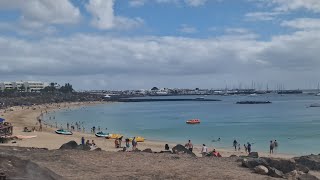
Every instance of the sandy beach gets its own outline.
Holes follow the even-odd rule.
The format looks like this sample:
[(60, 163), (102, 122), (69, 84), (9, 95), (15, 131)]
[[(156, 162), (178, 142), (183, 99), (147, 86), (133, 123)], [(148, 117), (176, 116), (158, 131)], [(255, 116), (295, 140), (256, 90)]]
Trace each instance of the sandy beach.
[[(80, 103), (69, 103), (51, 104), (39, 105), (27, 108), (17, 107), (12, 107), (5, 110), (0, 110), (0, 117), (4, 118), (14, 126), (14, 136), (37, 136), (33, 138), (23, 139), (16, 140), (15, 143), (1, 144), (0, 145), (24, 147), (32, 147), (54, 149), (58, 149), (62, 144), (73, 140), (80, 143), (82, 136), (87, 140), (94, 140), (97, 146), (106, 151), (117, 151), (121, 150), (114, 147), (114, 140), (110, 140), (103, 138), (97, 138), (94, 134), (90, 134), (79, 132), (74, 132), (74, 134), (70, 136), (59, 135), (54, 132), (57, 128), (52, 128), (48, 125), (43, 125), (43, 129), (42, 132), (37, 131), (31, 132), (23, 132), (23, 127), (28, 127), (28, 129), (32, 129), (34, 126), (38, 130), (39, 127), (37, 119), (42, 113), (49, 112), (61, 109), (73, 108), (77, 108), (87, 106), (98, 105), (96, 104), (107, 103), (105, 102), (84, 102)], [(164, 145), (169, 144), (170, 148), (174, 147), (177, 144), (184, 144), (187, 142), (174, 142), (176, 143), (154, 140), (147, 140), (144, 142), (138, 144), (138, 149), (144, 150), (142, 149), (150, 148), (154, 151), (159, 151), (164, 150)], [(223, 157), (228, 157), (232, 155), (238, 155), (236, 156), (246, 155), (245, 151), (235, 151), (231, 149), (221, 149), (217, 147), (213, 147), (220, 152)], [(266, 152), (259, 152), (259, 155), (263, 157), (272, 157), (283, 158), (288, 159), (294, 157), (294, 155), (286, 154), (275, 154), (271, 155)], [(197, 156), (201, 156), (201, 145), (194, 145), (194, 152)], [(209, 151), (214, 150), (210, 146)], [(147, 139), (149, 137), (144, 137)]]

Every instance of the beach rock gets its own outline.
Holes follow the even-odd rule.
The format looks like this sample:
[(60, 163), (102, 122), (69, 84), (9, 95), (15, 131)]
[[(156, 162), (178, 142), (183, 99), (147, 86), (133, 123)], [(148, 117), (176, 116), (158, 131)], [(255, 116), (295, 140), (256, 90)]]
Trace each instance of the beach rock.
[(168, 150), (164, 150), (166, 151), (161, 151), (158, 153), (165, 153), (172, 154), (172, 151)]
[(300, 176), (299, 175), (298, 180), (320, 180), (318, 178), (310, 174), (304, 174)]
[(60, 150), (73, 149), (77, 149), (78, 145), (77, 142), (73, 141), (69, 141), (69, 142), (64, 144), (59, 148)]
[(258, 152), (252, 152), (247, 156), (253, 158), (258, 158), (259, 157)]
[(310, 169), (311, 170), (320, 170), (320, 155), (309, 155), (307, 156), (303, 156), (295, 158), (293, 159), (295, 160), (297, 164), (303, 165)]
[(303, 172), (304, 173), (308, 173), (310, 171), (309, 168), (303, 165), (299, 164), (296, 165), (296, 170), (299, 171)]
[(245, 167), (252, 169), (256, 167), (257, 166), (262, 165), (266, 167), (269, 167), (269, 165), (264, 159), (258, 158), (252, 158), (246, 159), (246, 158), (242, 160), (242, 166)]
[(3, 155), (0, 154), (0, 159), (1, 159), (0, 163), (0, 167), (1, 171), (5, 172), (6, 178), (9, 179), (24, 179), (41, 180), (45, 180), (43, 179), (50, 180), (58, 180), (63, 179), (63, 178), (52, 171), (37, 164), (29, 160), (24, 160), (19, 158), (15, 156)]
[(74, 148), (79, 150), (90, 151), (91, 149), (91, 147), (87, 145), (83, 145), (81, 144), (76, 147), (78, 148)]
[(102, 151), (102, 149), (101, 148), (98, 148), (94, 149), (94, 151)]
[(258, 165), (260, 166), (256, 166), (254, 169), (254, 170), (257, 174), (266, 175), (268, 174), (268, 168), (264, 167), (266, 166)]
[(292, 171), (297, 169), (296, 164), (294, 160), (275, 159), (271, 158), (261, 158), (263, 159), (267, 162), (269, 166), (281, 171), (284, 173), (288, 173)]
[(281, 178), (285, 177), (284, 176), (283, 172), (279, 171), (278, 169), (271, 167), (267, 170), (269, 170), (268, 175), (272, 177)]
[(296, 178), (298, 175), (298, 171), (296, 170), (294, 170), (290, 172), (285, 174), (285, 177), (288, 179), (298, 179)]
[(176, 146), (172, 148), (173, 153), (176, 154), (183, 154), (185, 153), (193, 156), (197, 156), (195, 154), (188, 149), (183, 146), (184, 145), (179, 144), (177, 145)]
[(149, 148), (146, 149), (141, 152), (153, 153), (153, 151)]

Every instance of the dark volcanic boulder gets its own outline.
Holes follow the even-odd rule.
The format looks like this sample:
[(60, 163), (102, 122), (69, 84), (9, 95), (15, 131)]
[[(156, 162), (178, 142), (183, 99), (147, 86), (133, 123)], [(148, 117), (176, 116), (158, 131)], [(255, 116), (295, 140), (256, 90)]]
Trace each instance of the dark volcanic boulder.
[(275, 168), (271, 167), (267, 169), (269, 170), (268, 174), (269, 176), (279, 178), (283, 178), (284, 176), (283, 172)]
[(141, 152), (153, 153), (153, 151), (149, 148), (146, 149)]
[(264, 159), (258, 158), (250, 158), (246, 159), (246, 158), (242, 160), (242, 166), (245, 167), (252, 169), (256, 167), (257, 166), (262, 165), (268, 168), (269, 166), (269, 165)]
[(306, 156), (303, 156), (295, 158), (294, 158), (296, 162), (297, 163), (301, 165), (303, 165), (307, 167), (312, 170), (320, 170), (320, 155), (310, 155)]
[(77, 149), (78, 145), (75, 141), (69, 141), (69, 142), (64, 144), (59, 148), (60, 150), (71, 149)]
[(253, 158), (258, 158), (259, 157), (258, 152), (252, 152), (247, 156)]
[(318, 178), (310, 174), (304, 174), (300, 176), (299, 175), (298, 180), (320, 180)]
[(176, 145), (176, 146), (172, 148), (173, 153), (176, 154), (185, 154), (183, 153), (188, 154), (193, 156), (197, 156), (195, 154), (188, 149), (183, 146), (180, 144)]
[(76, 149), (88, 151), (92, 150), (91, 149), (91, 147), (87, 145), (83, 145), (81, 144), (77, 146)]
[(270, 167), (276, 168), (278, 170), (282, 171), (284, 173), (288, 173), (292, 171), (297, 169), (297, 168), (296, 164), (294, 160), (275, 159), (271, 158), (261, 158), (263, 159), (268, 163)]
[(50, 170), (35, 163), (29, 160), (24, 160), (14, 156), (1, 155), (0, 153), (0, 167), (1, 171), (5, 174), (7, 179), (22, 179), (43, 180), (59, 180), (63, 179), (62, 177), (56, 174)]

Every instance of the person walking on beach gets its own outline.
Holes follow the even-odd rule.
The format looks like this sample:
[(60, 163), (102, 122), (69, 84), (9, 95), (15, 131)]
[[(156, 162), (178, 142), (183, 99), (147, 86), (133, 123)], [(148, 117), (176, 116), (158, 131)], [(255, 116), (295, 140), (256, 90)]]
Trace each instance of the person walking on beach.
[(271, 139), (270, 144), (270, 154), (274, 154), (273, 153), (274, 146), (275, 146), (273, 141)]
[(132, 141), (132, 147), (133, 145), (132, 150), (136, 150), (137, 144), (136, 138), (134, 137)]
[(193, 150), (193, 143), (192, 145), (191, 140), (188, 140), (188, 143), (184, 146), (187, 148), (192, 152)]
[(235, 139), (233, 142), (233, 146), (235, 150), (236, 151), (237, 151), (237, 147), (238, 143)]
[(248, 150), (246, 144), (244, 144), (245, 153), (247, 153)]
[(205, 157), (207, 155), (208, 151), (208, 149), (204, 143), (201, 151), (202, 157)]
[(274, 149), (276, 153), (278, 148), (278, 144), (277, 140), (274, 140)]
[(67, 128), (69, 131), (69, 123), (67, 123)]
[(83, 136), (81, 139), (81, 145), (84, 145), (85, 143), (85, 138)]
[(247, 149), (249, 154), (251, 153), (251, 145), (248, 141), (247, 145)]

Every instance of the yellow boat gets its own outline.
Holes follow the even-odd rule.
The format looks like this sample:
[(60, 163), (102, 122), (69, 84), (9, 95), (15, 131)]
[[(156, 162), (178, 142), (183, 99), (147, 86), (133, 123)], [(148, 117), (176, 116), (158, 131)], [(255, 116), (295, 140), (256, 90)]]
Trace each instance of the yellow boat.
[[(136, 141), (139, 142), (144, 142), (145, 140), (145, 138), (141, 137), (137, 136), (139, 137), (136, 137)], [(129, 138), (130, 141), (134, 140), (132, 139), (134, 138)]]
[(108, 134), (110, 135), (105, 138), (110, 139), (117, 139), (123, 136), (124, 135), (118, 134)]

